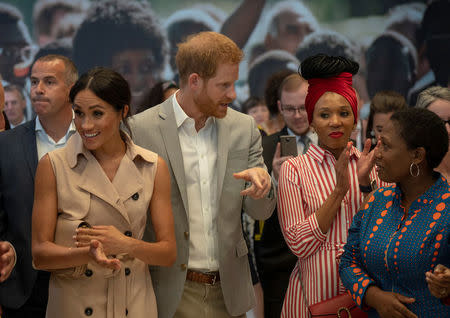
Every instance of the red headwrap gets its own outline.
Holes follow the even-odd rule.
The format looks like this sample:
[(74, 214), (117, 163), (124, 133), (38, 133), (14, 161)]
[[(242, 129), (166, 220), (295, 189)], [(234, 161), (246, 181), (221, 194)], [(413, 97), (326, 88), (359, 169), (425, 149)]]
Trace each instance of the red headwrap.
[(308, 80), (309, 86), (307, 95), (305, 101), (305, 106), (308, 116), (309, 123), (311, 123), (313, 118), (313, 114), (315, 106), (320, 97), (326, 92), (334, 92), (344, 97), (350, 104), (354, 117), (355, 124), (357, 120), (357, 100), (355, 91), (352, 86), (352, 74), (347, 72), (343, 72), (337, 76), (329, 78), (312, 78)]

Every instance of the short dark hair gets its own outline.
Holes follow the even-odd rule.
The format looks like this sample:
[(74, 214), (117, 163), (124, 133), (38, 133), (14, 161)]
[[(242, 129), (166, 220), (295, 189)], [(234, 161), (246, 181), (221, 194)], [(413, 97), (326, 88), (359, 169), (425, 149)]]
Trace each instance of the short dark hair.
[(65, 67), (65, 78), (66, 84), (70, 86), (76, 82), (78, 78), (78, 71), (73, 61), (69, 58), (65, 56), (57, 54), (50, 54), (38, 58), (34, 63), (33, 66), (38, 62), (51, 62), (55, 60), (58, 60), (62, 61)]
[[(131, 98), (131, 91), (128, 82), (117, 72), (111, 69), (102, 67), (96, 67), (81, 76), (71, 89), (69, 95), (70, 102), (74, 103), (75, 98), (78, 93), (83, 90), (88, 89), (94, 93), (99, 98), (113, 106), (114, 109), (118, 112), (122, 112), (126, 105), (130, 106)], [(124, 123), (127, 129), (131, 132), (127, 123), (124, 119)], [(128, 112), (127, 117), (129, 116), (130, 112)]]
[(277, 72), (270, 76), (266, 83), (264, 91), (264, 99), (267, 106), (272, 117), (273, 116), (279, 114), (278, 104), (277, 102), (279, 98), (279, 88), (285, 78), (291, 75), (296, 73), (294, 70), (286, 69)]
[(163, 102), (164, 100), (164, 95), (168, 89), (178, 89), (178, 87), (174, 81), (160, 81), (153, 86), (144, 96), (138, 104), (139, 105), (136, 110), (135, 114), (142, 112)]
[(448, 151), (449, 140), (448, 139), (448, 134), (444, 123), (440, 117), (434, 113), (426, 109), (420, 108), (407, 108), (394, 112), (390, 119), (396, 123), (394, 125), (409, 149), (415, 149), (422, 146), (426, 152), (426, 160), (429, 168), (432, 169), (436, 168), (440, 163)]
[(24, 100), (25, 98), (21, 87), (17, 85), (11, 84), (4, 86), (4, 92), (12, 92), (16, 91), (21, 99)]
[(242, 103), (241, 108), (241, 112), (247, 114), (253, 108), (259, 105), (265, 105), (264, 101), (261, 98), (257, 97), (250, 97)]
[(147, 49), (151, 50), (154, 58), (154, 72), (163, 70), (165, 61), (167, 41), (158, 23), (157, 17), (147, 2), (134, 1), (128, 0), (106, 0), (93, 2), (89, 10), (85, 19), (80, 26), (73, 40), (73, 57), (81, 72), (85, 72), (90, 69), (97, 66), (111, 66), (113, 57), (117, 54), (128, 49)]
[(403, 109), (408, 107), (407, 103), (404, 97), (400, 94), (398, 92), (385, 90), (387, 91), (381, 91), (375, 94), (371, 101), (370, 106), (370, 110), (366, 132), (366, 138), (372, 138), (371, 134), (373, 127), (373, 119), (375, 114), (380, 113), (388, 113)]

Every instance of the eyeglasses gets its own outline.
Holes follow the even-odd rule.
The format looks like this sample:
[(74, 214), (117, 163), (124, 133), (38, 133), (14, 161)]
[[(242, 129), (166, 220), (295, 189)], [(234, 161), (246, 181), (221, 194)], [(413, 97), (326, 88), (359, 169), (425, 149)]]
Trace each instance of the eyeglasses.
[(446, 124), (450, 125), (450, 119), (444, 120), (442, 118), (442, 120), (445, 126), (445, 124)]
[(296, 111), (297, 112), (300, 114), (306, 113), (306, 108), (304, 106), (298, 107), (288, 106), (286, 105), (281, 107), (283, 111), (290, 115), (295, 115)]

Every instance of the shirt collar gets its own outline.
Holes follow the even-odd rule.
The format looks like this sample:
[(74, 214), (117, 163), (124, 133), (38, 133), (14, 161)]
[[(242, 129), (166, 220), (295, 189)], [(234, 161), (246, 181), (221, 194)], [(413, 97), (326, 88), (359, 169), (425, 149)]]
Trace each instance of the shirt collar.
[[(311, 143), (308, 149), (307, 154), (311, 156), (312, 158), (321, 163), (324, 161), (326, 156), (331, 157), (335, 157), (330, 152), (315, 144)], [(350, 159), (356, 160), (360, 157), (360, 153), (358, 149), (356, 147), (352, 146), (350, 150)]]
[[(67, 154), (67, 158), (70, 168), (74, 168), (77, 164), (82, 156), (87, 160), (93, 156), (89, 150), (84, 147), (83, 142), (81, 137), (77, 132), (70, 138), (66, 146)], [(122, 131), (121, 130), (121, 135), (124, 140), (126, 144), (126, 155), (133, 161), (138, 157), (139, 157), (148, 162), (153, 163), (157, 161), (157, 156), (153, 153), (147, 150), (134, 144), (128, 134)]]
[[(178, 102), (176, 96), (178, 91), (171, 96), (173, 103), (173, 107), (176, 123), (178, 128), (183, 125), (183, 124), (186, 120), (191, 118), (185, 112)], [(210, 117), (206, 120), (205, 127), (207, 127), (211, 124), (215, 124), (215, 119), (214, 117)]]
[[(41, 132), (45, 134), (47, 134), (44, 129), (41, 123), (38, 114), (35, 119), (35, 131), (37, 132)], [(74, 115), (75, 117), (73, 110), (72, 113), (72, 120), (69, 127), (68, 132), (75, 132), (76, 130), (76, 128), (74, 122)]]

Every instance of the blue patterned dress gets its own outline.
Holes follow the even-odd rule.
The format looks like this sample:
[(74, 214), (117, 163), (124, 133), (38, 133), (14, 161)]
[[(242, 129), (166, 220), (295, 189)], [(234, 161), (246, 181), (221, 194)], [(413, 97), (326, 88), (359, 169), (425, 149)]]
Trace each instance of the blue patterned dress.
[[(343, 283), (359, 306), (363, 305), (363, 298), (368, 287), (373, 284), (385, 291), (391, 291), (417, 299), (414, 303), (405, 306), (419, 317), (450, 317), (450, 306), (443, 305), (439, 300), (430, 294), (425, 278), (425, 273), (435, 268), (438, 263), (450, 268), (450, 186), (445, 178), (439, 176), (438, 180), (422, 195), (412, 203), (407, 214), (401, 204), (401, 190), (395, 185), (378, 189), (354, 218), (352, 225), (349, 231), (348, 239), (340, 265), (340, 276)], [(371, 309), (368, 317), (378, 317), (377, 311)]]

